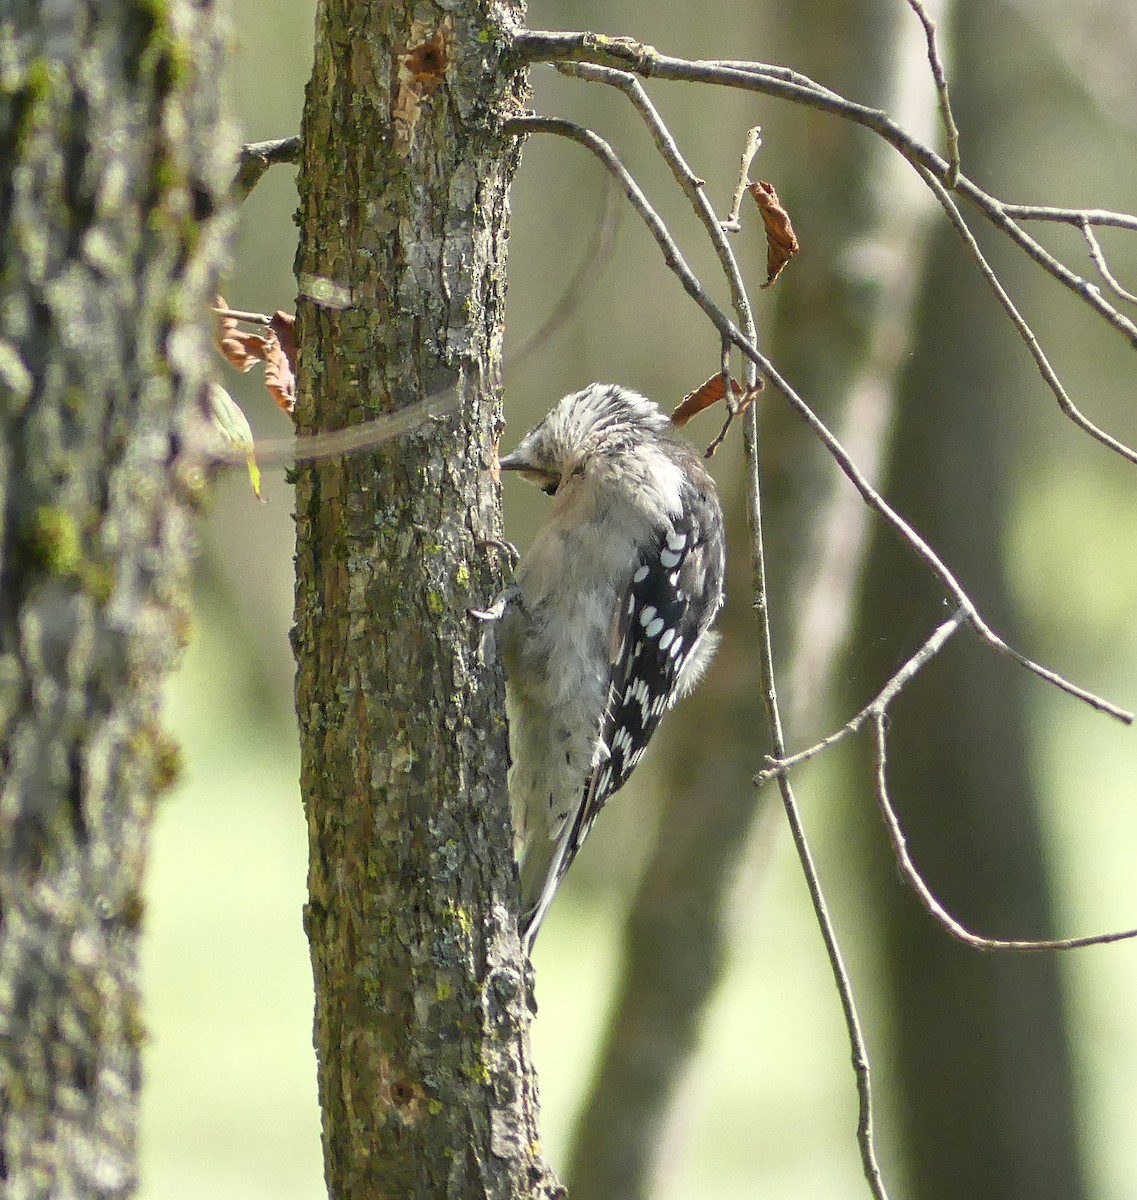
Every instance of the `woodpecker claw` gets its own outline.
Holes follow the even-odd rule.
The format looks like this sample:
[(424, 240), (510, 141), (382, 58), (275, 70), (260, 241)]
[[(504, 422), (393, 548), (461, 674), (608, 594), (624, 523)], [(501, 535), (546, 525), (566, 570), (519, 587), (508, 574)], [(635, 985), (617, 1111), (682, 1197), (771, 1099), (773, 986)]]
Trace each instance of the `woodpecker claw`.
[(471, 608), (467, 610), (470, 616), (480, 621), (495, 621), (501, 619), (508, 607), (517, 600), (521, 590), (517, 584), (511, 583), (501, 590), (486, 609), (477, 609)]

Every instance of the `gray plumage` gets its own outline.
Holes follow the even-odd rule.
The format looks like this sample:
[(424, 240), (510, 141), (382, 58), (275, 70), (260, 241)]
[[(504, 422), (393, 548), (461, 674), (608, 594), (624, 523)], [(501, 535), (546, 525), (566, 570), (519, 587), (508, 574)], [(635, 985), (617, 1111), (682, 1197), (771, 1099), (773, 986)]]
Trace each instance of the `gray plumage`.
[(630, 776), (663, 713), (695, 685), (713, 653), (717, 635), (707, 632), (721, 603), (724, 557), (723, 519), (713, 482), (693, 449), (675, 437), (670, 420), (651, 400), (617, 385), (595, 384), (561, 400), (499, 465), (523, 475), (554, 497), (549, 517), (517, 568), (514, 595), (501, 620), (512, 753), (510, 788), (522, 898), (522, 933), (530, 949), (553, 894), (603, 804)]

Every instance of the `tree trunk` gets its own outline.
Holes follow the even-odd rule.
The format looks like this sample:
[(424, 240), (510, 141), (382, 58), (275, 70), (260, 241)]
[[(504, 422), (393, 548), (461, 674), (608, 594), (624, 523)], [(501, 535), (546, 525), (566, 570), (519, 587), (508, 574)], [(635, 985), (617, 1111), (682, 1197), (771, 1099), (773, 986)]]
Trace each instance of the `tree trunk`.
[(520, 5), (461, 1), (423, 21), (413, 4), (324, 0), (318, 11), (315, 64), (306, 100), (301, 187), (299, 420), (303, 429), (341, 427), (439, 392), (457, 391), (462, 407), (374, 453), (302, 469), (297, 482), (297, 702), (301, 733), (301, 780), (310, 834), (310, 899), (306, 914), (316, 985), (316, 1043), (327, 1183), (337, 1200), (389, 1197), (530, 1197), (556, 1192), (538, 1153), (535, 1083), (529, 1063), (527, 986), (516, 926), (516, 886), (506, 788), (507, 742), (495, 630), (470, 617), (502, 584), (498, 553), (488, 542), (500, 529), (495, 463), (509, 181), (516, 153), (500, 136), (501, 119), (523, 96), (523, 80), (502, 70), (507, 22), (521, 20)]
[(202, 446), (201, 396), (210, 350), (203, 325), (228, 222), (214, 217), (224, 191), (217, 89), (221, 43), (212, 4), (171, 0), (161, 5), (112, 0), (96, 8), (25, 1), (7, 5), (0, 29), (0, 1190), (8, 1197), (122, 1197), (135, 1186), (142, 1022), (137, 976), (142, 874), (154, 799), (177, 774), (177, 750), (157, 722), (161, 682), (186, 637), (190, 518), (202, 474), (187, 452)]

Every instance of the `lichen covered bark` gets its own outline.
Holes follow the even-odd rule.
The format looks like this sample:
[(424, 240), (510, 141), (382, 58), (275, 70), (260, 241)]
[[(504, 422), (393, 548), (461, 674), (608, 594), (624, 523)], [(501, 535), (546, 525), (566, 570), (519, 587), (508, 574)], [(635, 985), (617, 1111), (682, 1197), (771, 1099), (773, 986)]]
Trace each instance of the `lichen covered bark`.
[(224, 188), (216, 91), (219, 39), (210, 3), (108, 1), (96, 7), (17, 0), (0, 17), (0, 1193), (15, 1198), (129, 1194), (136, 1179), (136, 1126), (142, 1032), (137, 976), (142, 877), (152, 802), (176, 775), (178, 753), (157, 722), (160, 683), (186, 636), (185, 589), (194, 475), (184, 472), (186, 446), (200, 441), (199, 398), (209, 353), (201, 326), (227, 224), (216, 216)]
[(301, 191), (299, 420), (305, 429), (339, 428), (439, 392), (455, 391), (462, 403), (453, 413), (367, 455), (302, 468), (297, 479), (297, 700), (302, 742), (302, 784), (310, 833), (310, 899), (306, 915), (317, 991), (316, 1035), (328, 1189), (336, 1198), (542, 1196), (555, 1191), (537, 1150), (535, 1090), (528, 1062), (526, 989), (514, 918), (515, 888), (505, 784), (507, 742), (494, 632), (468, 616), (501, 586), (498, 554), (487, 542), (498, 530), (498, 489), (492, 470), (500, 419), (498, 395), (511, 146), (499, 137), (500, 121), (520, 103), (522, 82), (500, 66), (518, 5), (462, 2), (438, 7), (325, 0), (318, 11), (316, 57), (305, 110)]

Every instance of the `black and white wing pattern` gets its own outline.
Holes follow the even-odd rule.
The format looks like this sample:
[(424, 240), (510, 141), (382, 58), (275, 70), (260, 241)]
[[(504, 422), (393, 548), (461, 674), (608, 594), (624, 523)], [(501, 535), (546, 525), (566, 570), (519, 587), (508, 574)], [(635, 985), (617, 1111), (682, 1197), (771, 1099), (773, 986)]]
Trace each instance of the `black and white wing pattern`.
[(694, 686), (710, 658), (717, 635), (707, 633), (721, 604), (724, 568), (721, 510), (713, 497), (698, 496), (667, 526), (634, 572), (613, 621), (610, 693), (599, 732), (608, 756), (597, 764), (586, 786), (579, 809), (571, 823), (557, 864), (556, 883), (563, 877), (604, 804), (631, 777), (664, 713)]

